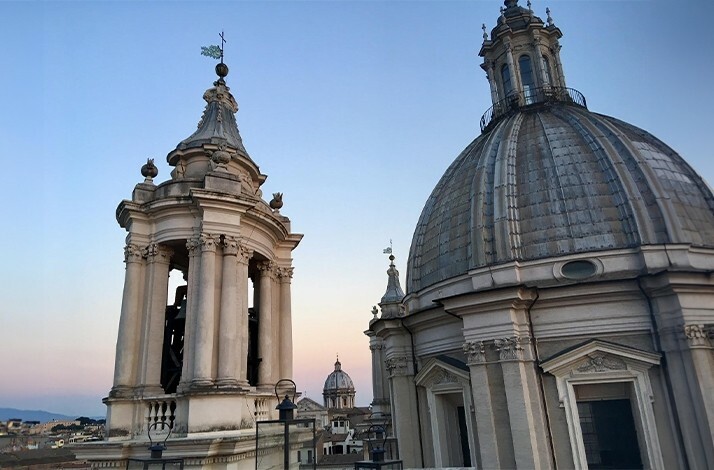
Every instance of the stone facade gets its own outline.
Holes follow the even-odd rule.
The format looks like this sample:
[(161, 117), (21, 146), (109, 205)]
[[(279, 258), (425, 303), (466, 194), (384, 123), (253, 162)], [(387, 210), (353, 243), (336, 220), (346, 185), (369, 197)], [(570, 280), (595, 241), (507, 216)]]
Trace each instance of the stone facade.
[(588, 112), (582, 94), (566, 88), (558, 51), (561, 34), (549, 14), (545, 22), (513, 0), (507, 0), (492, 34), (485, 33), (481, 52), (494, 103), (482, 121), (482, 133), (449, 168), (427, 202), (412, 240), (402, 314), (393, 314), (393, 306), (369, 323), (375, 399), (389, 398), (388, 409), (405, 467), (457, 467), (539, 469), (592, 467), (669, 469), (714, 467), (714, 349), (712, 344), (714, 315), (714, 195), (679, 155), (653, 136), (622, 121)]

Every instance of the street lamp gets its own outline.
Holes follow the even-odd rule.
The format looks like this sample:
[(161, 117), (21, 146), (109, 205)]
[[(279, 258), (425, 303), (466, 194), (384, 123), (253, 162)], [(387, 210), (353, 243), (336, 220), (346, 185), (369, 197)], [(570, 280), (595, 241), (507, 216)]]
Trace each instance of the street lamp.
[[(367, 442), (370, 452), (371, 460), (359, 461), (355, 462), (354, 470), (365, 469), (403, 469), (403, 464), (401, 460), (384, 460), (385, 456), (385, 447), (387, 439), (387, 434), (385, 428), (380, 425), (371, 425), (366, 432)], [(374, 439), (370, 439), (370, 435), (374, 435)]]
[[(290, 442), (291, 438), (291, 434), (290, 427), (300, 428), (301, 427), (312, 427), (312, 440), (311, 445), (312, 455), (315, 455), (315, 419), (294, 419), (294, 410), (298, 408), (294, 401), (297, 394), (297, 388), (295, 382), (290, 379), (281, 379), (276, 383), (274, 391), (279, 404), (276, 407), (279, 416), (279, 420), (268, 420), (256, 422), (256, 461), (255, 468), (258, 470), (259, 466), (258, 456), (260, 453), (261, 436), (260, 429), (263, 425), (263, 429), (277, 424), (282, 425), (283, 463), (283, 469), (287, 470), (291, 468)], [(288, 382), (293, 385), (286, 390), (284, 397), (281, 402), (279, 390), (280, 383)], [(297, 462), (294, 468), (299, 468), (299, 462)], [(292, 400), (288, 392), (288, 391), (292, 391)], [(313, 469), (315, 467), (316, 458), (313, 462)]]
[[(162, 456), (163, 451), (166, 450), (166, 443), (172, 431), (172, 426), (163, 421), (157, 421), (149, 425), (147, 432), (150, 443), (149, 449), (151, 453), (149, 458), (128, 459), (127, 464), (127, 470), (183, 470), (183, 459), (178, 458), (166, 459)], [(169, 431), (162, 443), (154, 442), (152, 438), (151, 431), (156, 429), (159, 425), (163, 428), (167, 427)]]

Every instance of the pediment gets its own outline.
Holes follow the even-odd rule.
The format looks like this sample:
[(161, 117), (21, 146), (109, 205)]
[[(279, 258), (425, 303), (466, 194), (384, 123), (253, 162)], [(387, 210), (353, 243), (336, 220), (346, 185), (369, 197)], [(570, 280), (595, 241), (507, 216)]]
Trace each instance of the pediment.
[(415, 381), (417, 385), (427, 388), (436, 388), (454, 386), (460, 386), (458, 387), (468, 386), (470, 379), (468, 368), (463, 362), (452, 358), (444, 358), (436, 357), (429, 360), (415, 377)]
[(297, 403), (297, 407), (298, 411), (325, 411), (326, 408), (313, 400), (309, 398), (305, 397)]
[(631, 369), (645, 370), (660, 363), (660, 355), (623, 345), (600, 340), (592, 340), (584, 344), (565, 351), (541, 363), (541, 367), (544, 371), (557, 376), (568, 374), (577, 374), (600, 373)]

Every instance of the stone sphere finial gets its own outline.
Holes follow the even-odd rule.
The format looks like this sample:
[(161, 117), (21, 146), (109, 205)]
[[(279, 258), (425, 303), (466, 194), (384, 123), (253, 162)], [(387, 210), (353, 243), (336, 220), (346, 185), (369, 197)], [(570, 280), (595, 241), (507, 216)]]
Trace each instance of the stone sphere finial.
[(231, 159), (230, 153), (226, 151), (226, 145), (221, 145), (218, 149), (211, 154), (211, 159), (216, 165), (220, 165), (225, 166)]
[(283, 202), (282, 200), (283, 194), (279, 192), (275, 192), (277, 193), (273, 193), (273, 197), (269, 203), (269, 205), (273, 210), (278, 211), (279, 211), (279, 209), (283, 207)]
[(221, 62), (216, 65), (215, 70), (217, 75), (222, 79), (223, 79), (228, 75), (229, 69), (227, 65), (225, 63)]
[(141, 168), (141, 172), (142, 176), (144, 176), (146, 180), (150, 181), (158, 175), (158, 169), (154, 163), (154, 158), (147, 158), (147, 162)]

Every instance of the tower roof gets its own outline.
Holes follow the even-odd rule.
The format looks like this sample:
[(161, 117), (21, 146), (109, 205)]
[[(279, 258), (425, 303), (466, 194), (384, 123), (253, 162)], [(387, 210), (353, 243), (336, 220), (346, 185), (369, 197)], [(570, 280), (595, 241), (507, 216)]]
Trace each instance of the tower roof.
[(323, 393), (327, 393), (339, 391), (354, 391), (354, 385), (352, 380), (348, 374), (342, 370), (341, 363), (338, 358), (334, 364), (335, 368), (334, 371), (329, 374), (324, 384)]

